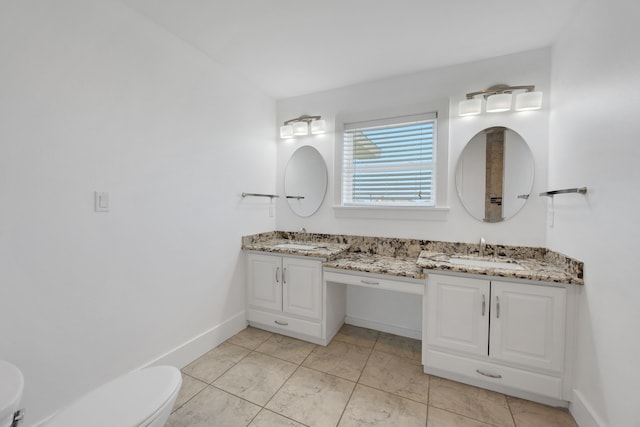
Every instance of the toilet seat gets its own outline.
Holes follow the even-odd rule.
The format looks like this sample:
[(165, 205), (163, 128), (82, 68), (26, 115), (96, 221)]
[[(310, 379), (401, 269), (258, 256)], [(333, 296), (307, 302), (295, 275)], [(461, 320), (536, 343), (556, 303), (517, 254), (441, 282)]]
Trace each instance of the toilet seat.
[(179, 370), (169, 366), (159, 366), (144, 369), (118, 378), (92, 391), (58, 413), (47, 423), (45, 427), (84, 427), (88, 426), (97, 427), (140, 427), (149, 425), (168, 404), (172, 405), (183, 381)]

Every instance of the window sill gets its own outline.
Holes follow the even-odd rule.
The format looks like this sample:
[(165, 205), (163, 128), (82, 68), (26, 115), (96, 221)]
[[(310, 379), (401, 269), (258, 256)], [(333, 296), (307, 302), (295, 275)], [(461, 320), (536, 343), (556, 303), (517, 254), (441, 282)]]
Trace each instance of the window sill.
[(395, 220), (443, 221), (447, 221), (449, 211), (449, 207), (439, 207), (393, 206), (333, 206), (334, 212), (334, 216), (338, 218), (357, 218), (372, 219)]

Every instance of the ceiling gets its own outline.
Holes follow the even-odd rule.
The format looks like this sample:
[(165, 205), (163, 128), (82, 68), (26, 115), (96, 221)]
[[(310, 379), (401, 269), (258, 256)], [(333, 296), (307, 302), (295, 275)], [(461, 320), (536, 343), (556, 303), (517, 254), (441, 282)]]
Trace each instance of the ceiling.
[(583, 0), (327, 0), (320, 1), (296, 0), (121, 0), (128, 5), (245, 79), (272, 97), (281, 99), (418, 71), (513, 53), (552, 45)]

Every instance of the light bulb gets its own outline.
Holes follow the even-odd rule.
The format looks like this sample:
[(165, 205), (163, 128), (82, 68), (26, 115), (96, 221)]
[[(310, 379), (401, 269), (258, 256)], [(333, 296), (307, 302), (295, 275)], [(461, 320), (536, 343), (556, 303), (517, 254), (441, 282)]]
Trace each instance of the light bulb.
[(525, 92), (520, 94), (516, 96), (515, 111), (521, 111), (536, 110), (541, 108), (542, 104), (542, 99), (543, 93), (535, 91), (533, 92)]
[(511, 110), (512, 98), (512, 93), (500, 93), (492, 95), (487, 98), (486, 107), (486, 112), (502, 112)]
[(285, 125), (280, 127), (280, 138), (285, 139), (292, 138), (294, 135), (293, 126), (289, 125)]
[(308, 133), (308, 126), (306, 122), (294, 122), (293, 125), (293, 135), (298, 136), (303, 135), (307, 135)]
[(480, 114), (481, 112), (482, 101), (481, 98), (474, 98), (470, 99), (464, 100), (459, 103), (459, 116), (467, 116)]
[(310, 125), (312, 134), (321, 134), (326, 132), (326, 121), (324, 120), (313, 120)]

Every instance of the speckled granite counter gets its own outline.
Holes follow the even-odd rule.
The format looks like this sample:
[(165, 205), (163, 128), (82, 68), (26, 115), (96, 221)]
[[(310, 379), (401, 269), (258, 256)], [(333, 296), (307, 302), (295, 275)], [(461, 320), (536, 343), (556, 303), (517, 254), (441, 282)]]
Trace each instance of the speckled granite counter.
[[(284, 239), (275, 239), (259, 242), (251, 242), (243, 245), (242, 250), (249, 250), (287, 255), (299, 255), (311, 257), (321, 258), (325, 260), (331, 260), (343, 254), (349, 249), (349, 245), (345, 244), (326, 242), (295, 241)], [(283, 247), (280, 245), (292, 243), (302, 245), (309, 245), (312, 249), (300, 249)]]
[(409, 258), (395, 257), (380, 255), (347, 252), (338, 258), (324, 263), (324, 267), (355, 271), (389, 275), (421, 279), (425, 277), (422, 269), (417, 266), (415, 258)]
[[(478, 252), (478, 244), (407, 239), (323, 234), (305, 234), (302, 239), (298, 233), (276, 231), (242, 237), (242, 249), (283, 254), (310, 256), (324, 259), (324, 267), (352, 271), (365, 272), (420, 279), (425, 277), (423, 269), (446, 272), (453, 272), (558, 283), (583, 285), (583, 263), (547, 249), (521, 246), (487, 245), (485, 250), (486, 258), (473, 258), (493, 261), (514, 262), (522, 266), (523, 270), (511, 270), (449, 263), (449, 258), (453, 255), (460, 257)], [(299, 250), (292, 248), (275, 247), (279, 245), (291, 242), (316, 246), (312, 249)]]
[(532, 258), (519, 259), (503, 257), (476, 257), (471, 260), (481, 260), (491, 262), (500, 262), (519, 265), (524, 269), (512, 269), (481, 266), (462, 264), (454, 264), (450, 262), (452, 254), (427, 251), (422, 251), (416, 263), (420, 269), (439, 271), (447, 271), (471, 274), (475, 274), (498, 277), (513, 278), (545, 282), (575, 284), (584, 285), (583, 277), (578, 277), (571, 274), (559, 266), (548, 261)]

